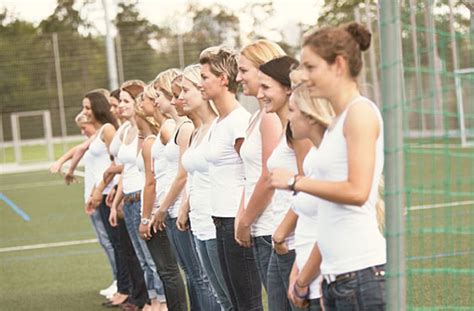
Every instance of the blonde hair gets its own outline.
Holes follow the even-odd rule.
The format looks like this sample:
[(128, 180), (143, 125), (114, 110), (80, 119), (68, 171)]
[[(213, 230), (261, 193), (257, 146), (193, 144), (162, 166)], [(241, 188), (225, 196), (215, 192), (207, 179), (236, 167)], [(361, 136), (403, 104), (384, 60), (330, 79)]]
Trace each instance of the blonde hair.
[(144, 111), (142, 107), (142, 102), (144, 99), (145, 95), (143, 91), (142, 93), (138, 94), (134, 106), (135, 114), (143, 120), (149, 125), (152, 132), (155, 135), (159, 132), (160, 126), (158, 122), (152, 117), (147, 116)]
[(226, 75), (228, 82), (227, 87), (230, 92), (236, 93), (237, 91), (238, 84), (236, 80), (238, 72), (237, 55), (230, 49), (222, 46), (220, 47), (214, 47), (208, 48), (201, 52), (199, 62), (201, 65), (208, 64), (212, 73), (216, 76)]
[(201, 77), (200, 72), (202, 65), (200, 64), (194, 64), (186, 67), (183, 71), (183, 77), (189, 81), (195, 86), (197, 87), (200, 83), (201, 81)]
[(152, 82), (151, 82), (145, 86), (143, 93), (143, 95), (151, 99), (155, 100), (158, 96), (158, 95), (154, 86), (153, 80)]
[(164, 93), (168, 98), (169, 99), (173, 98), (172, 85), (173, 81), (177, 76), (181, 74), (181, 70), (174, 68), (172, 68), (159, 73), (153, 82), (154, 89), (158, 89)]
[(97, 92), (103, 94), (108, 100), (111, 95), (110, 91), (104, 88), (98, 88), (96, 89), (95, 89), (89, 92), (89, 93), (93, 92)]
[[(190, 81), (197, 89), (201, 81), (201, 77), (200, 72), (202, 65), (200, 64), (194, 64), (187, 66), (183, 71), (182, 77), (187, 80)], [(215, 114), (218, 115), (218, 113), (214, 103), (212, 100), (209, 100), (208, 103)]]
[(264, 39), (260, 39), (249, 44), (245, 46), (240, 50), (240, 54), (246, 58), (257, 68), (261, 65), (273, 59), (281, 57), (287, 55), (284, 51), (279, 45), (274, 42)]
[(301, 76), (302, 72), (299, 70), (295, 70), (290, 73), (290, 78), (292, 82), (293, 88), (292, 94), (295, 98), (295, 102), (301, 112), (314, 120), (319, 124), (327, 128), (332, 121), (335, 114), (333, 109), (329, 101), (312, 97), (310, 92), (306, 85), (302, 81)]
[(77, 126), (80, 127), (82, 123), (83, 124), (91, 123), (91, 119), (86, 115), (81, 112), (80, 113), (76, 115), (75, 119), (74, 119)]

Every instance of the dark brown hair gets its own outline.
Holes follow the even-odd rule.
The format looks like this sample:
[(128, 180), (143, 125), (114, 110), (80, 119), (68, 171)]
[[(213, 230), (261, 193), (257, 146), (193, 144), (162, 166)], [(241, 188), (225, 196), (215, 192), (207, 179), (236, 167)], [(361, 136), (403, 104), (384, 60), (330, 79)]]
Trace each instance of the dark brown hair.
[(117, 121), (113, 115), (110, 111), (110, 105), (105, 95), (99, 92), (94, 92), (94, 91), (86, 94), (84, 97), (89, 99), (91, 106), (92, 113), (95, 119), (102, 124), (111, 123), (116, 129), (118, 126)]
[(351, 77), (356, 78), (360, 72), (363, 64), (361, 53), (369, 48), (371, 40), (371, 34), (366, 27), (356, 22), (353, 22), (336, 27), (325, 27), (314, 30), (306, 34), (303, 39), (303, 46), (309, 46), (312, 50), (329, 64), (333, 64), (337, 56), (342, 56), (347, 61)]

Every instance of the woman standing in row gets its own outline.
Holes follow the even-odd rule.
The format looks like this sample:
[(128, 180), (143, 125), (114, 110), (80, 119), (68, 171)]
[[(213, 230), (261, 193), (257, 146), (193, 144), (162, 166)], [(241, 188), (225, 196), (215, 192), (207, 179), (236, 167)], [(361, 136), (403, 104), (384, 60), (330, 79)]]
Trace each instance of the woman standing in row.
[(144, 90), (144, 83), (140, 81), (128, 81), (123, 84), (121, 88), (119, 109), (122, 111), (122, 115), (130, 121), (131, 125), (124, 131), (123, 138), (117, 157), (119, 161), (124, 165), (123, 169), (117, 195), (115, 196), (113, 208), (115, 210), (122, 198), (124, 202), (123, 210), (126, 227), (143, 271), (148, 291), (148, 295), (152, 305), (157, 311), (160, 307), (160, 302), (164, 301), (165, 297), (162, 283), (158, 276), (155, 265), (146, 244), (138, 235), (139, 226), (141, 219), (140, 213), (141, 199), (141, 191), (144, 181), (136, 165), (137, 152), (139, 149), (139, 137), (135, 119), (135, 103), (137, 96)]
[[(267, 112), (277, 113), (283, 129), (278, 145), (274, 150), (267, 162), (268, 170), (271, 171), (275, 168), (280, 167), (290, 170), (295, 174), (303, 174), (302, 163), (312, 144), (309, 140), (294, 139), (288, 123), (289, 111), (289, 99), (292, 94), (290, 76), (290, 71), (297, 66), (297, 61), (290, 57), (284, 56), (270, 61), (260, 66), (259, 81), (260, 85), (259, 96), (266, 103), (265, 108)], [(295, 306), (290, 303), (287, 297), (289, 286), (289, 277), (295, 257), (294, 231), (298, 217), (291, 209), (293, 197), (290, 191), (276, 189), (272, 199), (274, 222), (273, 242), (274, 248), (271, 255), (268, 272), (268, 291), (269, 310), (296, 310)]]
[(244, 95), (257, 97), (259, 107), (250, 120), (240, 154), (244, 163), (245, 175), (245, 189), (236, 222), (236, 241), (244, 247), (252, 247), (257, 265), (258, 271), (263, 285), (267, 289), (267, 281), (268, 265), (272, 249), (271, 235), (273, 231), (273, 213), (271, 203), (273, 191), (268, 182), (267, 160), (278, 143), (278, 139), (282, 130), (278, 117), (275, 113), (266, 113), (265, 108), (266, 103), (258, 96), (259, 84), (258, 80), (259, 66), (275, 58), (286, 55), (279, 45), (267, 40), (259, 40), (244, 47), (241, 51), (239, 57), (239, 72), (236, 79), (243, 87)]
[(379, 111), (373, 102), (360, 95), (356, 79), (362, 67), (361, 52), (366, 50), (370, 45), (370, 34), (365, 27), (355, 22), (338, 27), (326, 27), (317, 29), (305, 36), (302, 55), (303, 79), (311, 92), (311, 97), (327, 99), (334, 110), (336, 117), (327, 129), (311, 164), (312, 176), (305, 177), (295, 176), (284, 170), (274, 170), (272, 174), (272, 184), (277, 187), (287, 189), (289, 180), (293, 179), (292, 188), (296, 191), (307, 193), (318, 198), (317, 206), (303, 205), (304, 213), (308, 215), (317, 215), (317, 241), (305, 266), (300, 272), (295, 282), (296, 289), (301, 295), (308, 291), (308, 285), (320, 273), (323, 278), (322, 291), (325, 310), (367, 309), (376, 310), (385, 310), (384, 285), (384, 265), (386, 261), (386, 251), (385, 240), (378, 227), (377, 216), (380, 206), (378, 189), (383, 167), (383, 122)]
[(213, 224), (211, 214), (211, 186), (209, 176), (209, 165), (206, 160), (205, 155), (208, 149), (208, 143), (211, 125), (217, 117), (217, 113), (208, 101), (203, 100), (200, 92), (201, 78), (200, 73), (201, 65), (191, 65), (183, 71), (182, 90), (180, 97), (183, 101), (183, 109), (185, 113), (193, 116), (193, 119), (199, 119), (200, 126), (196, 128), (189, 147), (183, 156), (183, 166), (192, 178), (188, 178), (189, 187), (188, 197), (190, 226), (194, 237), (196, 246), (201, 263), (210, 281), (222, 310), (232, 310), (232, 305), (219, 262), (215, 260), (218, 256), (216, 238), (216, 230)]
[(211, 185), (211, 200), (212, 215), (216, 229), (217, 248), (222, 271), (231, 299), (233, 306), (236, 310), (262, 310), (261, 283), (252, 249), (240, 246), (235, 239), (235, 220), (242, 197), (245, 175), (242, 161), (240, 157), (240, 149), (243, 142), (250, 115), (240, 104), (236, 98), (237, 85), (236, 78), (238, 72), (237, 57), (233, 52), (223, 48), (205, 51), (200, 55), (201, 73), (202, 80), (201, 84), (202, 96), (204, 100), (213, 100), (219, 115), (210, 128), (209, 147), (206, 158), (209, 164), (209, 173)]
[(166, 143), (174, 128), (174, 122), (161, 113), (156, 104), (157, 94), (153, 82), (146, 86), (143, 94), (142, 107), (143, 111), (147, 118), (153, 118), (159, 125), (158, 137), (150, 136), (143, 142), (141, 155), (143, 163), (145, 176), (145, 183), (142, 195), (142, 219), (139, 229), (140, 235), (146, 242), (152, 257), (156, 265), (158, 274), (163, 282), (168, 311), (183, 311), (187, 310), (185, 288), (171, 244), (165, 231), (151, 229), (151, 221), (153, 210), (157, 205), (157, 187), (161, 187), (161, 177), (164, 173), (164, 168), (160, 163), (159, 159), (155, 158), (160, 152), (155, 150), (158, 143), (164, 147), (163, 142)]

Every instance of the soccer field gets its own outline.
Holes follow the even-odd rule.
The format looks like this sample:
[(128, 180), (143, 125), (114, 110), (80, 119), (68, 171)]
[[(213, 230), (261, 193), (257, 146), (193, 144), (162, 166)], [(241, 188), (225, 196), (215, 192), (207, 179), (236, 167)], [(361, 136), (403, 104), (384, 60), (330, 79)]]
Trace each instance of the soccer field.
[[(111, 283), (111, 273), (104, 254), (98, 243), (89, 241), (95, 238), (90, 221), (83, 211), (82, 183), (65, 187), (59, 175), (51, 175), (47, 171), (21, 174), (0, 175), (0, 192), (21, 210), (16, 210), (2, 200), (0, 204), (0, 293), (2, 310), (105, 310), (100, 304), (104, 299), (97, 292)], [(474, 212), (473, 149), (443, 149), (438, 151), (421, 146), (409, 146), (406, 151), (406, 193), (408, 209), (406, 215), (407, 285), (408, 306), (412, 309), (471, 309), (474, 305), (473, 291), (474, 285)], [(54, 247), (54, 242), (85, 242), (75, 245)], [(36, 249), (21, 250), (16, 247), (35, 244)]]

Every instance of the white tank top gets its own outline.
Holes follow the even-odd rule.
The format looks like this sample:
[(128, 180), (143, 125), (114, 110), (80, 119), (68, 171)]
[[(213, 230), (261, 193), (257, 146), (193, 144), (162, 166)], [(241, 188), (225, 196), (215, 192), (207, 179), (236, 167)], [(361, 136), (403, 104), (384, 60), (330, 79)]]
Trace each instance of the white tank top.
[[(105, 143), (101, 138), (104, 127), (108, 124), (104, 124), (99, 130), (97, 134), (94, 139), (89, 146), (88, 150), (93, 162), (93, 167), (94, 185), (98, 185), (103, 179), (103, 174), (108, 167), (109, 167), (111, 163), (110, 156)], [(104, 189), (102, 193), (105, 195), (109, 193), (111, 188), (115, 185), (111, 181)]]
[[(245, 201), (244, 208), (247, 208), (248, 203), (254, 191), (256, 184), (262, 173), (262, 143), (260, 127), (262, 114), (258, 110), (252, 119), (258, 118), (252, 128), (250, 133), (248, 133), (241, 147), (240, 152), (241, 157), (244, 164), (245, 178)], [(274, 223), (271, 202), (263, 211), (258, 218), (257, 217), (251, 227), (251, 233), (254, 237), (270, 235), (274, 232)]]
[(216, 237), (215, 227), (212, 220), (211, 214), (212, 210), (211, 205), (211, 187), (209, 175), (209, 165), (206, 160), (205, 155), (209, 147), (208, 142), (210, 131), (209, 129), (199, 143), (194, 140), (183, 155), (182, 160), (183, 166), (188, 173), (188, 190), (190, 209), (189, 215), (191, 224), (191, 229), (194, 235), (201, 241), (215, 239)]
[[(179, 168), (180, 154), (180, 147), (176, 142), (178, 133), (182, 126), (186, 122), (184, 122), (176, 128), (173, 134), (168, 142), (164, 148), (164, 155), (166, 162), (166, 170), (165, 172), (168, 183), (165, 190), (167, 194), (177, 174)], [(182, 191), (168, 209), (168, 213), (171, 218), (175, 218), (178, 217), (179, 210), (182, 200)]]
[(84, 200), (86, 203), (91, 194), (92, 189), (94, 185), (95, 184), (93, 170), (94, 172), (93, 163), (93, 158), (91, 155), (89, 150), (87, 150), (84, 155), (82, 159), (82, 160), (84, 164)]
[[(142, 153), (143, 148), (139, 150), (136, 160), (136, 165), (138, 169), (138, 170), (142, 176), (142, 177), (145, 182), (145, 165)], [(140, 214), (142, 215), (143, 205), (143, 195), (140, 198), (141, 206), (140, 210)], [(150, 135), (146, 137), (145, 136), (143, 143), (147, 140), (152, 138), (156, 138), (156, 136), (154, 135)], [(143, 183), (143, 186), (141, 190), (143, 194), (144, 187), (145, 183)]]
[[(139, 191), (143, 188), (144, 180), (143, 176), (138, 170), (136, 163), (137, 154), (138, 146), (138, 135), (135, 135), (133, 140), (130, 144), (126, 144), (123, 140), (119, 150), (117, 157), (124, 166), (122, 174), (122, 183), (123, 193), (126, 194), (135, 193), (133, 192)], [(128, 136), (128, 132), (131, 127), (128, 127), (124, 133), (123, 137), (124, 141)]]
[[(288, 170), (297, 175), (298, 171), (296, 156), (294, 150), (288, 146), (286, 134), (284, 132), (278, 144), (267, 161), (267, 167), (270, 172), (276, 168), (283, 168)], [(274, 227), (275, 229), (280, 225), (292, 204), (293, 200), (292, 192), (286, 190), (276, 189), (272, 199), (272, 203)], [(294, 233), (292, 233), (285, 239), (289, 249), (294, 249)]]
[[(318, 229), (319, 224), (318, 217), (318, 198), (303, 192), (298, 192), (293, 201), (293, 208), (298, 217), (298, 219), (294, 235), (294, 243), (296, 255), (295, 260), (299, 270), (301, 270), (309, 258), (313, 248), (318, 239)], [(308, 153), (303, 163), (303, 169), (306, 176), (314, 178), (311, 168), (312, 163), (317, 161), (316, 154), (316, 148), (313, 147)], [(320, 276), (311, 282), (309, 288), (310, 294), (309, 299), (315, 299), (321, 297), (320, 288), (322, 277)], [(303, 213), (302, 210), (310, 210), (312, 213)]]
[(109, 146), (109, 151), (111, 155), (115, 158), (117, 157), (120, 146), (122, 144), (121, 137), (124, 130), (130, 125), (130, 121), (125, 121), (125, 122), (121, 124), (119, 128), (117, 130)]
[(156, 194), (156, 208), (161, 201), (166, 190), (169, 183), (167, 179), (166, 172), (166, 160), (164, 152), (165, 145), (162, 144), (161, 139), (161, 133), (159, 133), (152, 147), (153, 168), (156, 182), (155, 186)]
[(216, 119), (210, 129), (209, 144), (209, 148), (205, 156), (209, 164), (209, 173), (211, 184), (211, 196), (212, 216), (221, 217), (235, 217), (239, 208), (244, 185), (245, 175), (243, 163), (239, 155), (234, 148), (236, 139), (245, 138), (245, 132), (249, 122), (250, 114), (245, 108), (239, 106), (223, 119)]
[(367, 202), (360, 206), (354, 206), (336, 203), (324, 200), (319, 200), (319, 237), (318, 241), (323, 260), (321, 267), (322, 274), (338, 274), (362, 269), (372, 266), (386, 263), (386, 245), (385, 240), (378, 228), (375, 206), (378, 196), (378, 186), (382, 173), (384, 161), (383, 144), (383, 121), (379, 111), (375, 104), (365, 97), (358, 97), (351, 102), (340, 116), (332, 129), (328, 129), (317, 152), (317, 161), (313, 164), (315, 173), (318, 179), (328, 181), (346, 181), (348, 176), (348, 164), (346, 140), (343, 133), (343, 129), (347, 112), (353, 104), (370, 104), (379, 119), (380, 134), (376, 141), (375, 152), (375, 164), (371, 189)]

